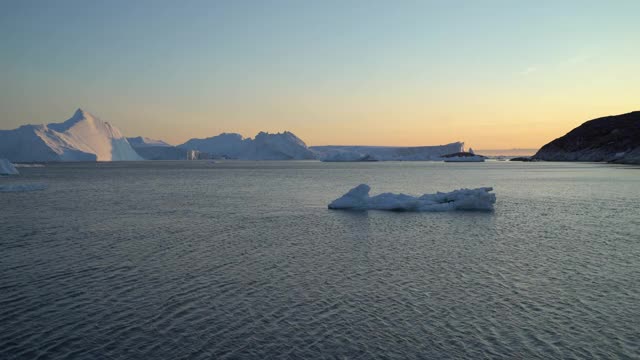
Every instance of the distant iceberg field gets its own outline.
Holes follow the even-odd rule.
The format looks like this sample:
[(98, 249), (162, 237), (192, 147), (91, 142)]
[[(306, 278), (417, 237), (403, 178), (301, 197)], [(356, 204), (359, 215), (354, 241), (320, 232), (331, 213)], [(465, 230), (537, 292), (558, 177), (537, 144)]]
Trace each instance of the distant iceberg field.
[(374, 196), (369, 196), (370, 187), (365, 184), (360, 184), (341, 197), (335, 200), (328, 205), (329, 209), (377, 210), (411, 211), (430, 212), (434, 212), (458, 210), (472, 210), (491, 211), (496, 201), (496, 195), (490, 192), (494, 189), (490, 187), (485, 187), (474, 189), (461, 189), (446, 193), (427, 194), (417, 197), (404, 194), (385, 193)]
[(5, 158), (13, 162), (31, 163), (38, 162), (170, 160), (226, 159), (235, 160), (319, 160), (327, 162), (396, 161), (442, 161), (445, 155), (463, 152), (464, 142), (455, 142), (442, 145), (426, 146), (387, 146), (333, 145), (308, 147), (305, 142), (290, 131), (279, 133), (260, 132), (253, 138), (245, 138), (239, 133), (226, 133), (206, 138), (193, 138), (180, 145), (174, 146), (166, 142), (141, 136), (135, 137), (125, 137), (120, 130), (111, 124), (81, 109), (77, 109), (72, 117), (63, 122), (37, 125), (24, 125), (12, 130), (0, 130), (0, 158)]

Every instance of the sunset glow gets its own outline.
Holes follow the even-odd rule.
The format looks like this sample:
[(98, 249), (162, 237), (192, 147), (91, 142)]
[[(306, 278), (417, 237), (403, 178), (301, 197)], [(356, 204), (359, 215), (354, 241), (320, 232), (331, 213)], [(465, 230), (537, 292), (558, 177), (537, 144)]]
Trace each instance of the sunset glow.
[(4, 46), (0, 61), (0, 129), (10, 129), (26, 123), (43, 123), (66, 120), (70, 110), (82, 107), (117, 125), (128, 136), (144, 135), (178, 144), (190, 139), (234, 131), (250, 137), (261, 131), (292, 131), (311, 145), (339, 144), (424, 145), (463, 141), (473, 147), (487, 149), (536, 148), (591, 118), (637, 110), (640, 90), (640, 29), (637, 23), (640, 3), (634, 1), (609, 3), (580, 1), (519, 3), (463, 1), (457, 2), (303, 1), (225, 2), (191, 1), (184, 4), (151, 1), (92, 3), (61, 1), (54, 4), (26, 1), (7, 4), (0, 15), (0, 41)]

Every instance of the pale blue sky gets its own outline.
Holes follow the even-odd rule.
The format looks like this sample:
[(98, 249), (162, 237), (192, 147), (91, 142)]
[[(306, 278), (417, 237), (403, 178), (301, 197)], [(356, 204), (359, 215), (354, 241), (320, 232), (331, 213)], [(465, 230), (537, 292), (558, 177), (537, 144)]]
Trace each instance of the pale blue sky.
[(79, 106), (120, 127), (128, 136), (145, 135), (179, 143), (193, 137), (211, 136), (223, 131), (236, 131), (250, 137), (260, 130), (274, 131), (291, 130), (312, 145), (336, 143), (398, 145), (418, 145), (462, 140), (478, 148), (536, 147), (592, 117), (640, 109), (640, 1), (88, 1), (0, 1), (0, 128), (64, 120)]

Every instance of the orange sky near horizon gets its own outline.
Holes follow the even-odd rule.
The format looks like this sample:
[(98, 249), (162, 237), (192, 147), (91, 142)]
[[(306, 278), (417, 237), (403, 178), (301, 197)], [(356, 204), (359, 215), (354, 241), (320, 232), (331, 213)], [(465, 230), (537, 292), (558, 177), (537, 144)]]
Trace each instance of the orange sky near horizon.
[[(447, 104), (427, 109), (422, 107), (412, 111), (401, 105), (401, 112), (383, 102), (367, 109), (358, 107), (354, 110), (314, 111), (313, 107), (298, 103), (272, 109), (267, 117), (259, 121), (252, 121), (261, 115), (250, 109), (220, 109), (216, 111), (164, 113), (163, 118), (180, 120), (158, 121), (160, 115), (146, 108), (126, 114), (137, 118), (135, 123), (112, 121), (128, 135), (143, 135), (153, 138), (160, 138), (172, 144), (180, 144), (194, 137), (202, 138), (214, 136), (224, 132), (236, 132), (251, 138), (260, 131), (275, 132), (292, 131), (309, 145), (362, 145), (407, 146), (437, 145), (462, 140), (469, 148), (488, 149), (538, 148), (552, 140), (563, 135), (586, 121), (603, 116), (620, 114), (640, 109), (632, 99), (619, 99), (618, 103), (609, 105), (594, 102), (582, 104), (567, 104), (560, 101), (555, 102), (523, 104), (508, 104), (498, 109), (487, 105), (477, 104), (447, 108)], [(156, 125), (152, 129), (136, 126), (145, 118)], [(121, 115), (116, 113), (114, 119)]]
[(260, 131), (275, 132), (292, 131), (309, 145), (370, 145), (403, 146), (437, 145), (458, 141), (476, 149), (538, 148), (590, 119), (640, 110), (640, 50), (639, 1), (557, 1), (517, 2), (464, 0), (453, 2), (431, 1), (290, 1), (268, 0), (256, 2), (222, 1), (165, 2), (144, 0), (136, 1), (94, 2), (88, 7), (64, 1), (45, 7), (28, 1), (9, 2), (0, 13), (0, 43), (4, 44), (0, 62), (0, 129), (12, 129), (24, 124), (62, 122), (79, 107), (116, 126), (127, 136), (145, 136), (180, 145), (189, 139), (215, 136), (223, 132), (235, 132), (251, 138)]

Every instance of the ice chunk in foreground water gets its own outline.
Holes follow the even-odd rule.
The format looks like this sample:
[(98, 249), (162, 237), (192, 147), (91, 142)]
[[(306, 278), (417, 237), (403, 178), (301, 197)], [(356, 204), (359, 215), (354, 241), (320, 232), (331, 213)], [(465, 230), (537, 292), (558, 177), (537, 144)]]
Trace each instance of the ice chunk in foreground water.
[(369, 196), (370, 187), (365, 184), (360, 184), (341, 197), (335, 200), (328, 205), (329, 209), (379, 210), (414, 211), (435, 212), (440, 211), (463, 210), (472, 210), (491, 211), (496, 201), (496, 195), (490, 192), (494, 189), (490, 187), (485, 187), (473, 189), (461, 189), (446, 193), (425, 194), (419, 197), (403, 194), (385, 193), (374, 196)]

